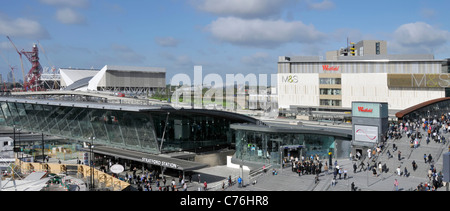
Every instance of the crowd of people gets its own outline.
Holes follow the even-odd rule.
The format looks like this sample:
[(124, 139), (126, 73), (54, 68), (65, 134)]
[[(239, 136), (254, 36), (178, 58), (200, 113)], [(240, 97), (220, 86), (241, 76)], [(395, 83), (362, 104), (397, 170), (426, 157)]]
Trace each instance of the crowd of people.
[[(187, 179), (192, 183), (192, 175), (188, 175), (186, 179), (180, 174), (177, 182), (175, 178), (170, 179), (172, 180), (168, 182), (165, 176), (161, 176), (160, 172), (153, 170), (149, 170), (145, 169), (142, 173), (137, 173), (136, 167), (134, 167), (131, 172), (125, 172), (125, 176), (119, 176), (118, 178), (131, 184), (137, 187), (137, 191), (178, 191), (180, 190), (187, 191)], [(207, 186), (206, 181), (204, 184), (205, 188)]]
[[(419, 120), (406, 120), (404, 123), (392, 124), (389, 129), (387, 136), (390, 139), (396, 140), (401, 138), (404, 133), (407, 137), (411, 148), (417, 149), (423, 139), (427, 145), (432, 141), (437, 144), (446, 144), (445, 134), (450, 133), (450, 114), (445, 113), (438, 117), (430, 119), (423, 118)], [(442, 187), (444, 183), (442, 180), (443, 177), (441, 172), (437, 172), (434, 163), (433, 157), (431, 153), (423, 155), (424, 163), (430, 166), (427, 173), (428, 181), (423, 183), (420, 183), (415, 190), (420, 191), (432, 191)], [(399, 166), (396, 170), (396, 173), (400, 176), (407, 176), (410, 174), (405, 166), (403, 172)], [(413, 171), (417, 171), (418, 165), (414, 159), (411, 164)], [(450, 153), (450, 146), (448, 150)]]

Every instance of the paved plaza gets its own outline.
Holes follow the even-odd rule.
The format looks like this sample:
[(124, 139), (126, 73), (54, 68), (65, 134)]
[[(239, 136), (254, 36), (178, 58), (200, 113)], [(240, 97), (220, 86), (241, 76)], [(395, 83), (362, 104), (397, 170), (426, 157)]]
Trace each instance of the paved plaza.
[[(367, 158), (363, 161), (366, 165), (364, 170), (360, 170), (359, 165), (361, 161), (356, 161), (348, 159), (341, 159), (337, 160), (339, 167), (347, 171), (347, 179), (342, 175), (341, 179), (337, 176), (336, 184), (332, 186), (333, 172), (322, 172), (319, 176), (319, 181), (315, 183), (315, 175), (299, 175), (291, 171), (291, 167), (287, 167), (283, 169), (274, 169), (278, 172), (277, 176), (272, 174), (272, 169), (268, 169), (267, 173), (262, 173), (250, 181), (244, 181), (245, 187), (240, 187), (236, 184), (229, 187), (227, 180), (230, 175), (234, 181), (241, 173), (242, 170), (225, 166), (217, 166), (200, 169), (194, 172), (191, 183), (187, 177), (188, 191), (194, 191), (203, 190), (203, 182), (207, 181), (208, 187), (208, 191), (222, 191), (222, 184), (225, 183), (225, 191), (350, 191), (352, 182), (359, 191), (394, 191), (394, 180), (397, 179), (400, 191), (408, 191), (415, 190), (419, 184), (431, 183), (428, 177), (429, 163), (425, 163), (423, 156), (431, 154), (433, 158), (433, 163), (438, 173), (442, 171), (443, 165), (442, 155), (448, 152), (449, 143), (448, 141), (444, 144), (431, 141), (427, 144), (424, 136), (420, 141), (419, 147), (415, 149), (410, 147), (409, 139), (404, 133), (402, 138), (398, 140), (388, 140), (384, 149), (376, 159), (376, 163), (386, 164), (387, 172), (382, 173), (377, 169), (377, 176), (374, 176), (372, 171), (367, 171)], [(409, 172), (409, 176), (398, 176), (396, 170), (399, 167), (403, 173), (405, 166)], [(168, 186), (173, 178), (178, 183), (178, 178), (168, 174), (165, 175), (167, 182)], [(417, 163), (418, 167), (414, 172), (412, 165), (413, 160)], [(353, 169), (354, 162), (358, 165), (358, 170), (354, 174)], [(450, 141), (450, 133), (444, 134), (445, 139)], [(437, 191), (445, 191), (446, 187), (441, 187)], [(397, 145), (397, 150), (393, 151), (393, 144)], [(401, 160), (398, 159), (398, 152), (401, 151)], [(157, 190), (156, 186), (153, 182), (152, 186), (153, 190)], [(73, 163), (76, 161), (62, 161), (65, 163)], [(133, 184), (131, 186), (137, 189), (137, 185)], [(201, 183), (198, 182), (198, 176), (199, 174)], [(392, 157), (387, 156), (389, 151)], [(137, 174), (142, 173), (138, 169)], [(125, 171), (119, 175), (125, 175)], [(324, 163), (328, 160), (321, 160)], [(177, 186), (181, 191), (181, 186)], [(256, 180), (256, 184), (252, 183)]]
[[(432, 141), (427, 144), (424, 137), (419, 143), (419, 147), (415, 149), (410, 147), (409, 140), (404, 133), (402, 138), (398, 140), (388, 140), (386, 148), (376, 159), (376, 163), (386, 164), (387, 172), (382, 173), (377, 169), (377, 176), (374, 176), (372, 171), (360, 170), (359, 166), (355, 174), (353, 171), (353, 163), (359, 165), (360, 161), (352, 161), (349, 159), (343, 159), (337, 160), (339, 167), (347, 171), (348, 175), (346, 179), (337, 177), (335, 186), (332, 185), (333, 174), (331, 170), (327, 173), (323, 172), (319, 175), (319, 182), (315, 184), (314, 175), (303, 175), (299, 176), (288, 167), (282, 170), (277, 168), (278, 175), (272, 175), (272, 169), (256, 178), (256, 184), (252, 184), (254, 180), (250, 181), (245, 181), (246, 187), (240, 188), (236, 185), (224, 188), (227, 191), (350, 191), (353, 182), (357, 190), (364, 191), (390, 191), (395, 190), (394, 185), (395, 178), (398, 182), (400, 191), (408, 191), (415, 190), (419, 184), (431, 183), (428, 177), (429, 163), (425, 163), (423, 156), (431, 154), (433, 158), (433, 163), (438, 173), (442, 171), (443, 163), (442, 155), (448, 152), (448, 141), (445, 144)], [(214, 190), (222, 190), (222, 183), (227, 184), (226, 179), (228, 174), (234, 176), (239, 175), (239, 170), (235, 169), (231, 169), (225, 166), (220, 166), (198, 171), (208, 183), (208, 187), (215, 187)], [(405, 166), (410, 174), (407, 176), (398, 176), (396, 169), (399, 167), (403, 173)], [(195, 182), (190, 185), (189, 190), (197, 190), (199, 185)], [(413, 160), (417, 163), (418, 167), (414, 172), (412, 165)], [(450, 137), (450, 133), (443, 134), (447, 141)], [(397, 145), (397, 150), (393, 151), (393, 144)], [(398, 159), (398, 152), (401, 151), (401, 160)], [(445, 191), (445, 187), (441, 187), (437, 191)], [(388, 149), (392, 156), (390, 158), (387, 153)], [(216, 180), (221, 177), (223, 180)], [(367, 159), (363, 161), (367, 164)]]

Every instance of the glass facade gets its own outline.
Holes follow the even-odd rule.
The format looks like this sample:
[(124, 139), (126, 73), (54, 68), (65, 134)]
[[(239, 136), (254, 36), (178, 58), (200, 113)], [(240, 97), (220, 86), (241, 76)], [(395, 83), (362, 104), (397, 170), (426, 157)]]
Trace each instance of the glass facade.
[[(301, 131), (293, 129), (289, 131), (275, 131), (260, 130), (256, 128), (251, 129), (247, 128), (243, 128), (238, 125), (231, 125), (235, 135), (236, 148), (235, 159), (259, 163), (265, 163), (273, 165), (280, 165), (282, 159), (286, 157), (295, 157), (299, 158), (303, 155), (306, 159), (312, 155), (317, 155), (322, 159), (328, 158), (328, 153), (343, 152), (341, 156), (346, 156), (345, 153), (349, 152), (349, 149), (335, 149), (336, 137), (332, 135), (328, 135), (318, 132), (317, 134), (311, 133), (302, 133)], [(342, 143), (344, 139), (340, 138), (339, 143)], [(350, 137), (346, 142), (350, 143)], [(341, 153), (333, 157), (339, 157)], [(343, 146), (345, 144), (339, 144)], [(293, 146), (298, 148), (292, 148)]]
[(445, 101), (438, 102), (418, 109), (403, 116), (403, 121), (411, 120), (412, 121), (416, 120), (420, 121), (423, 119), (427, 120), (426, 121), (435, 119), (436, 118), (441, 118), (442, 115), (450, 113), (450, 100), (443, 100)]
[(97, 144), (156, 154), (167, 152), (196, 149), (203, 147), (212, 147), (220, 145), (231, 145), (232, 136), (229, 125), (233, 123), (255, 123), (248, 118), (240, 117), (236, 114), (231, 115), (227, 113), (211, 115), (207, 111), (171, 110), (152, 109), (137, 112), (133, 111), (114, 110), (69, 106), (62, 106), (33, 103), (0, 101), (0, 125), (19, 128), (25, 131), (42, 133), (79, 141), (85, 141), (94, 140), (94, 145)]

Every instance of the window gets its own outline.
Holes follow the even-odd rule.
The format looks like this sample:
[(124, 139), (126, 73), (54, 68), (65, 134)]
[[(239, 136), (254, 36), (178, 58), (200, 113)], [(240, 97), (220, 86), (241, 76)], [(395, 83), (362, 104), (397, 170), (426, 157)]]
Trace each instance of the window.
[(376, 55), (380, 55), (380, 42), (376, 42)]
[(320, 95), (341, 95), (341, 89), (320, 89)]
[(320, 78), (320, 84), (336, 84), (334, 85), (339, 84), (337, 85), (341, 84), (341, 78)]
[(341, 106), (341, 100), (335, 100), (321, 99), (320, 101), (320, 105), (323, 106), (334, 106), (338, 107)]

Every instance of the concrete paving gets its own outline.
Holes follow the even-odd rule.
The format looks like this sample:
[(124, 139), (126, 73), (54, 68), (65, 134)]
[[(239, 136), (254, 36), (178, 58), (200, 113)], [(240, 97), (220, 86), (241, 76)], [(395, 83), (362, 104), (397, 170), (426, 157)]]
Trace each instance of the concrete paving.
[[(300, 176), (292, 171), (290, 167), (283, 169), (276, 169), (279, 175), (272, 175), (271, 168), (266, 174), (261, 174), (256, 178), (251, 181), (244, 181), (245, 187), (240, 188), (237, 184), (229, 187), (227, 180), (230, 175), (234, 182), (241, 173), (239, 169), (232, 168), (225, 166), (218, 166), (205, 168), (195, 171), (192, 178), (192, 182), (188, 182), (188, 191), (195, 191), (202, 190), (203, 182), (206, 181), (208, 185), (208, 191), (222, 191), (222, 184), (225, 183), (225, 191), (349, 191), (353, 182), (359, 191), (394, 191), (394, 179), (398, 180), (400, 191), (415, 190), (420, 183), (426, 183), (430, 181), (427, 175), (430, 168), (430, 164), (424, 162), (423, 155), (431, 154), (434, 160), (433, 164), (436, 168), (438, 172), (442, 171), (443, 163), (442, 155), (448, 151), (449, 141), (445, 144), (432, 141), (427, 144), (424, 137), (420, 142), (417, 149), (411, 148), (407, 137), (404, 135), (400, 140), (387, 140), (386, 149), (377, 157), (376, 162), (380, 162), (387, 167), (388, 171), (381, 174), (377, 169), (378, 176), (373, 176), (371, 171), (360, 171), (359, 166), (356, 173), (353, 172), (353, 163), (359, 164), (359, 161), (355, 161), (348, 159), (341, 159), (337, 160), (339, 166), (346, 170), (348, 175), (347, 179), (337, 179), (335, 187), (331, 184), (333, 177), (332, 170), (329, 173), (323, 172), (319, 175), (319, 182), (315, 184), (314, 175), (304, 175)], [(408, 177), (402, 176), (398, 176), (396, 171), (399, 166), (403, 173), (405, 166), (409, 173)], [(178, 184), (178, 178), (170, 175), (165, 175), (167, 180), (167, 186), (173, 178)], [(412, 168), (411, 162), (416, 161), (418, 168), (414, 172)], [(450, 140), (450, 133), (443, 134), (446, 140)], [(401, 159), (398, 161), (398, 152), (401, 151)], [(393, 144), (397, 145), (397, 150), (393, 151)], [(446, 187), (441, 187), (438, 191), (445, 191)], [(63, 163), (73, 163), (76, 161), (63, 161)], [(152, 184), (153, 190), (157, 190), (155, 184)], [(198, 182), (198, 174), (200, 174), (201, 182)], [(391, 153), (392, 157), (388, 156), (387, 150)], [(140, 175), (140, 169), (136, 172)], [(138, 186), (132, 184), (133, 188)], [(367, 159), (365, 161), (366, 166), (367, 168)], [(255, 180), (257, 184), (252, 184)]]
[[(404, 191), (415, 190), (420, 183), (424, 184), (430, 181), (428, 177), (428, 171), (431, 165), (423, 160), (423, 154), (431, 154), (433, 158), (433, 164), (438, 172), (442, 171), (443, 165), (442, 155), (448, 151), (449, 142), (445, 143), (436, 143), (433, 141), (427, 144), (424, 137), (419, 143), (419, 147), (415, 149), (410, 147), (409, 140), (405, 134), (400, 140), (388, 140), (386, 148), (377, 158), (376, 163), (380, 162), (387, 167), (387, 172), (381, 172), (377, 170), (377, 176), (374, 176), (371, 171), (360, 170), (359, 167), (355, 174), (353, 171), (353, 164), (360, 162), (347, 159), (342, 159), (338, 160), (338, 165), (346, 171), (348, 175), (347, 179), (337, 179), (334, 187), (332, 184), (333, 175), (331, 169), (329, 173), (321, 173), (319, 176), (319, 182), (315, 184), (314, 175), (299, 175), (291, 171), (290, 167), (283, 169), (276, 169), (279, 175), (272, 175), (271, 171), (256, 178), (256, 184), (250, 184), (254, 181), (245, 181), (246, 186), (242, 188), (236, 186), (226, 187), (225, 191), (347, 191), (351, 190), (351, 184), (354, 183), (357, 189), (361, 191), (395, 191), (394, 180), (397, 179), (400, 191)], [(214, 167), (215, 174), (226, 175), (226, 171), (237, 172), (224, 166), (220, 167)], [(403, 173), (405, 166), (410, 174), (407, 176), (398, 176), (396, 170), (398, 166)], [(210, 187), (215, 187), (220, 184), (224, 181), (210, 181), (214, 183), (207, 185)], [(418, 168), (414, 171), (412, 167), (412, 161), (417, 162)], [(444, 134), (446, 140), (450, 140), (450, 133)], [(397, 145), (397, 151), (392, 150), (393, 144)], [(401, 151), (401, 160), (398, 159), (398, 152)], [(445, 186), (437, 189), (439, 191), (445, 190)], [(388, 156), (387, 150), (391, 153), (392, 157)], [(219, 187), (217, 190), (223, 190)]]

